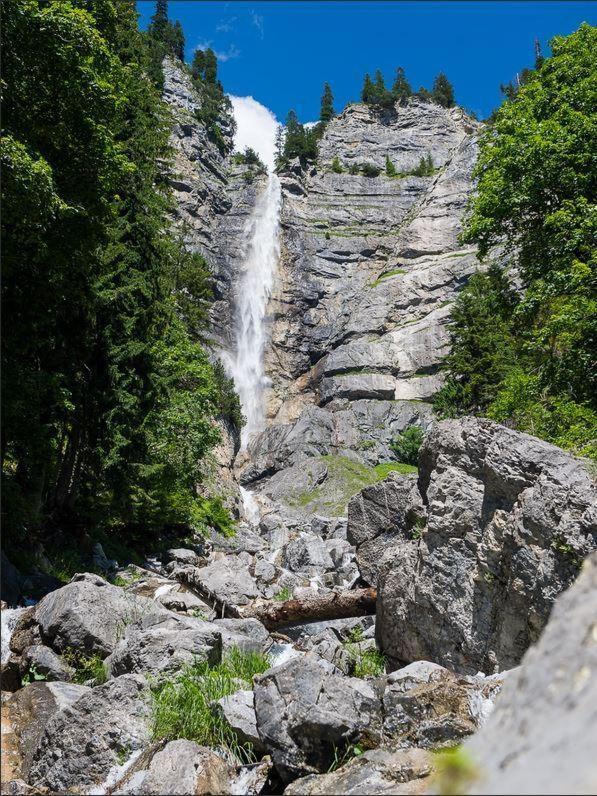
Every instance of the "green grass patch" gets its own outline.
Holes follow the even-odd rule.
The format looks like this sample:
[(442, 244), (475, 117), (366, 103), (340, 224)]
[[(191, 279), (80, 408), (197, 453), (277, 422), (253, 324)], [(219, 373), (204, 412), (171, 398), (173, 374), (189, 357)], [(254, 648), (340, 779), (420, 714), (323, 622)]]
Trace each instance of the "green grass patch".
[(415, 472), (417, 472), (417, 467), (403, 462), (387, 462), (379, 464), (374, 467), (374, 473), (378, 476), (377, 480), (383, 480), (391, 472), (397, 472), (404, 475)]
[(100, 685), (106, 682), (107, 678), (107, 672), (104, 662), (98, 654), (88, 655), (80, 651), (73, 648), (68, 648), (63, 652), (61, 656), (65, 663), (72, 667), (75, 672), (73, 677), (73, 681), (78, 684), (83, 684), (90, 680), (94, 680), (96, 685)]
[(241, 745), (229, 725), (216, 714), (210, 703), (240, 690), (239, 679), (247, 689), (251, 687), (253, 676), (267, 670), (270, 665), (269, 656), (259, 653), (246, 653), (234, 647), (218, 665), (211, 667), (203, 661), (187, 667), (172, 679), (158, 685), (152, 692), (153, 710), (153, 736), (155, 740), (164, 738), (169, 740), (184, 738), (202, 745), (224, 748), (242, 764), (256, 760), (251, 744)]
[(273, 599), (277, 601), (284, 602), (293, 598), (293, 590), (288, 587), (284, 587), (274, 595)]
[(379, 277), (372, 283), (371, 282), (371, 287), (375, 287), (384, 281), (392, 277), (406, 273), (406, 269), (398, 268), (397, 269), (393, 269), (384, 273)]
[(362, 628), (358, 626), (351, 631), (344, 646), (349, 655), (352, 660), (353, 675), (360, 678), (381, 676), (385, 671), (385, 657), (375, 648), (363, 648), (364, 638)]

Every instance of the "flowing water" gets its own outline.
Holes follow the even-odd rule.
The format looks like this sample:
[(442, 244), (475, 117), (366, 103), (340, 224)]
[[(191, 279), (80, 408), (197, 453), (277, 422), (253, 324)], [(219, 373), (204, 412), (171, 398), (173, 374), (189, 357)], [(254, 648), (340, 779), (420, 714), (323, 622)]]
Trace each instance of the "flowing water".
[[(234, 147), (242, 152), (247, 145), (255, 149), (268, 169), (267, 184), (258, 197), (244, 232), (246, 247), (234, 293), (234, 350), (224, 356), (227, 370), (234, 380), (246, 421), (241, 433), (241, 450), (245, 449), (253, 436), (263, 430), (265, 423), (265, 391), (268, 385), (264, 364), (264, 356), (268, 335), (267, 308), (274, 284), (279, 256), (279, 237), (281, 202), (281, 189), (279, 180), (274, 171), (275, 141), (279, 125), (270, 111), (251, 98), (239, 98), (231, 97), (237, 128)], [(258, 503), (250, 492), (241, 488), (245, 520), (254, 525), (258, 524), (260, 515)]]

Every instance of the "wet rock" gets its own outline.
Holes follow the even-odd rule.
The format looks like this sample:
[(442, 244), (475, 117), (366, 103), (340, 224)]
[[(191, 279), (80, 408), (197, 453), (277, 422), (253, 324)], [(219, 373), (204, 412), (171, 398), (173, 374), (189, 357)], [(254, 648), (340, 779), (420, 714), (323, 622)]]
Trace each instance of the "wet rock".
[(19, 775), (28, 781), (33, 760), (48, 722), (55, 714), (73, 704), (92, 689), (85, 686), (59, 682), (34, 682), (14, 693), (7, 702), (7, 707), (11, 728), (17, 739), (20, 758)]
[(60, 681), (69, 682), (72, 680), (75, 673), (74, 669), (70, 666), (58, 655), (51, 649), (42, 645), (34, 645), (26, 648), (21, 659), (21, 671), (23, 674), (32, 669), (37, 673), (44, 676), (47, 681)]
[(234, 732), (240, 745), (249, 745), (255, 753), (261, 753), (265, 751), (257, 730), (253, 690), (242, 690), (220, 699), (213, 706), (214, 710)]
[(420, 539), (398, 539), (388, 550), (380, 568), (377, 613), (377, 637), (392, 666), (418, 659), (432, 660), (462, 672), (491, 672), (515, 667), (530, 644), (537, 640), (547, 620), (555, 598), (573, 581), (582, 559), (597, 546), (597, 491), (594, 481), (581, 462), (552, 445), (484, 419), (466, 418), (437, 423), (426, 438), (420, 453), (419, 489), (427, 510), (427, 525)]
[(528, 650), (519, 668), (510, 675), (492, 713), (483, 729), (464, 748), (477, 774), (470, 787), (471, 792), (482, 794), (591, 793), (597, 782), (597, 765), (594, 752), (597, 745), (597, 554), (592, 554), (587, 560), (577, 581), (557, 599), (548, 623), (537, 644)]
[(217, 627), (202, 620), (170, 614), (160, 616), (152, 614), (143, 617), (136, 623), (125, 628), (124, 635), (105, 662), (109, 677), (115, 677), (128, 673), (136, 673), (158, 677), (176, 671), (197, 661), (204, 661), (214, 665), (220, 662), (222, 651), (222, 637)]
[(97, 575), (84, 574), (75, 576), (69, 584), (49, 594), (36, 606), (35, 618), (45, 643), (58, 650), (73, 648), (89, 654), (97, 653), (102, 657), (108, 657), (124, 633), (126, 627), (149, 615), (168, 617), (170, 613), (153, 601), (130, 593), (110, 584)]
[[(51, 716), (46, 724), (40, 741), (32, 757), (29, 781), (38, 786), (44, 786), (53, 791), (63, 792), (71, 788), (78, 790), (102, 783), (112, 768), (118, 765), (123, 755), (129, 755), (148, 744), (151, 736), (151, 712), (147, 682), (138, 675), (124, 675), (86, 692), (74, 703)], [(58, 684), (47, 684), (52, 688)]]
[(8, 633), (9, 637), (9, 648), (16, 656), (21, 656), (26, 648), (30, 646), (42, 643), (39, 627), (36, 620), (35, 614), (36, 610), (34, 605), (24, 609), (16, 609), (11, 618), (10, 626), (6, 629), (3, 628), (3, 637)]
[(340, 796), (383, 796), (393, 794), (421, 794), (427, 792), (432, 771), (432, 759), (430, 753), (420, 749), (392, 750), (381, 748), (367, 751), (344, 764), (334, 772), (320, 775), (312, 775), (296, 780), (285, 789), (284, 796), (325, 796), (330, 793)]
[(259, 736), (267, 749), (280, 776), (287, 782), (299, 776), (326, 770), (340, 749), (342, 754), (348, 744), (362, 741), (376, 746), (381, 737), (381, 700), (375, 683), (327, 674), (314, 655), (306, 655), (289, 661), (255, 679), (255, 706)]
[(0, 551), (0, 565), (1, 599), (11, 606), (17, 605), (21, 596), (22, 582), (23, 579), (21, 574), (13, 564), (9, 560), (4, 551)]

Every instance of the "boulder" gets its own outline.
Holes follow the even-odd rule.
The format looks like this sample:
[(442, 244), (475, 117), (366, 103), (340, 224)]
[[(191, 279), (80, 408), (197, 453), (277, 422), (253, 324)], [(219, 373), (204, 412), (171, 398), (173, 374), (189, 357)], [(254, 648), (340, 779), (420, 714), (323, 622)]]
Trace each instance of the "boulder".
[(594, 793), (597, 785), (597, 611), (597, 553), (587, 559), (578, 580), (557, 600), (548, 623), (538, 643), (527, 651), (519, 668), (510, 675), (485, 726), (463, 747), (477, 775), (471, 785), (471, 791), (477, 794)]
[(392, 667), (417, 659), (432, 660), (459, 672), (493, 672), (515, 667), (530, 644), (536, 641), (547, 621), (555, 598), (572, 582), (584, 557), (597, 546), (597, 488), (583, 463), (550, 444), (483, 419), (469, 417), (437, 423), (428, 434), (420, 451), (419, 490), (427, 511), (427, 526), (420, 538), (409, 540), (399, 538), (388, 548), (378, 574), (377, 638)]
[(252, 690), (241, 690), (215, 701), (213, 708), (216, 713), (225, 723), (231, 727), (241, 745), (250, 745), (255, 753), (261, 753), (265, 751), (257, 730), (254, 703), (254, 695)]
[(429, 785), (432, 771), (432, 759), (430, 753), (420, 749), (392, 750), (381, 748), (365, 752), (353, 758), (333, 772), (320, 775), (310, 775), (299, 779), (289, 785), (284, 792), (284, 796), (326, 796), (331, 793), (340, 796), (383, 796), (393, 794), (421, 794), (426, 792)]
[(140, 796), (154, 796), (154, 794), (177, 794), (177, 796), (198, 796), (203, 795), (216, 796), (229, 793), (229, 779), (230, 773), (227, 763), (213, 750), (184, 739), (179, 739), (170, 742), (153, 756), (148, 770), (141, 777), (137, 776), (134, 792)]
[[(149, 743), (151, 736), (151, 712), (148, 684), (140, 675), (124, 675), (87, 691), (74, 703), (52, 715), (46, 724), (40, 741), (32, 756), (29, 781), (36, 786), (44, 786), (55, 792), (61, 792), (71, 789), (79, 790), (103, 783), (112, 768), (118, 765), (122, 757), (139, 750)], [(47, 684), (50, 688), (58, 684)]]
[(21, 659), (21, 670), (23, 674), (32, 669), (37, 673), (44, 676), (47, 681), (58, 681), (71, 682), (75, 673), (74, 669), (50, 648), (43, 645), (33, 645), (25, 649)]
[(250, 573), (248, 566), (236, 555), (229, 555), (215, 560), (205, 567), (194, 570), (192, 582), (203, 593), (215, 596), (219, 602), (234, 605), (245, 605), (261, 595), (255, 580)]
[(17, 740), (20, 763), (18, 773), (23, 779), (28, 780), (33, 759), (49, 720), (61, 710), (73, 704), (80, 698), (91, 691), (90, 687), (60, 682), (40, 682), (30, 683), (12, 695), (6, 705), (10, 727)]
[(350, 500), (348, 507), (348, 524), (347, 533), (348, 541), (357, 547), (357, 564), (362, 578), (371, 585), (376, 585), (379, 567), (388, 546), (402, 540), (409, 541), (424, 523), (424, 506), (418, 491), (416, 474), (401, 475), (395, 472), (390, 472), (386, 479), (364, 489)]
[(1, 585), (0, 598), (10, 606), (17, 605), (22, 593), (22, 584), (23, 578), (15, 566), (9, 560), (4, 551), (0, 551), (0, 581)]
[(306, 774), (326, 771), (334, 759), (342, 755), (350, 744), (361, 742), (367, 745), (377, 745), (381, 737), (381, 690), (376, 683), (328, 674), (313, 655), (305, 655), (291, 660), (255, 678), (255, 706), (258, 733), (278, 772), (285, 782)]
[(112, 652), (128, 626), (151, 614), (164, 617), (170, 616), (169, 612), (151, 600), (129, 593), (118, 587), (112, 585), (97, 575), (84, 574), (75, 576), (69, 584), (49, 594), (36, 606), (35, 618), (45, 643), (60, 651), (69, 648), (74, 648), (88, 654), (99, 654), (103, 659)]
[(214, 665), (220, 662), (222, 650), (222, 637), (217, 627), (210, 623), (189, 617), (169, 613), (165, 616), (150, 614), (141, 618), (136, 624), (127, 626), (123, 637), (105, 662), (108, 674), (112, 678), (127, 673), (137, 673), (154, 677), (168, 674), (197, 661), (205, 661)]
[(250, 618), (246, 619), (222, 619), (216, 620), (212, 623), (222, 633), (222, 648), (223, 654), (233, 648), (238, 648), (246, 652), (266, 652), (272, 644), (271, 636), (263, 624), (257, 619)]

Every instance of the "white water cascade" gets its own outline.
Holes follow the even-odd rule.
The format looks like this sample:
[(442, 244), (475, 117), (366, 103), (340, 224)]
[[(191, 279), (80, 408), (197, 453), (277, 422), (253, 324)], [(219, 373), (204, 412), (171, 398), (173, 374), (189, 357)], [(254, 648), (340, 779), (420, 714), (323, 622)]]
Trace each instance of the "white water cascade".
[[(274, 172), (275, 140), (279, 125), (272, 113), (252, 98), (231, 97), (236, 123), (235, 148), (242, 152), (248, 145), (256, 151), (269, 170), (266, 188), (259, 196), (244, 231), (246, 248), (235, 292), (234, 322), (235, 326), (235, 349), (225, 357), (225, 366), (234, 380), (246, 421), (241, 433), (241, 450), (245, 449), (251, 438), (265, 427), (264, 397), (267, 381), (264, 365), (264, 353), (268, 335), (266, 311), (273, 287), (279, 255), (279, 234), (281, 203), (281, 191), (279, 179)], [(259, 522), (259, 507), (252, 494), (241, 487), (245, 518), (253, 525)]]

